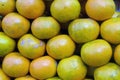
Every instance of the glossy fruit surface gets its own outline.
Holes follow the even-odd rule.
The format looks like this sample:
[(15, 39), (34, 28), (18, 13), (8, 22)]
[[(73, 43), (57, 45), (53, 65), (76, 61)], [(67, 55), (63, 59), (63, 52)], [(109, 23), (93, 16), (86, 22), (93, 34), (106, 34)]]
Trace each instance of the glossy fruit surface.
[(62, 59), (70, 56), (74, 53), (75, 49), (75, 44), (72, 40), (68, 35), (58, 35), (54, 37), (49, 40), (46, 45), (46, 48), (48, 55), (56, 59)]
[(96, 39), (96, 40), (91, 41), (84, 44), (82, 47), (80, 52), (82, 60), (88, 65), (91, 66), (95, 67), (100, 66), (101, 66), (108, 63), (112, 56), (112, 48), (108, 42), (104, 40), (100, 39)]
[(60, 22), (64, 23), (77, 18), (79, 17), (81, 9), (81, 6), (78, 0), (54, 0), (51, 5), (50, 9), (51, 13), (52, 16)]
[(84, 64), (79, 56), (75, 55), (72, 56), (68, 58), (65, 58), (60, 61), (57, 68), (57, 72), (60, 78), (64, 80), (81, 80), (85, 78), (87, 70), (86, 66)]

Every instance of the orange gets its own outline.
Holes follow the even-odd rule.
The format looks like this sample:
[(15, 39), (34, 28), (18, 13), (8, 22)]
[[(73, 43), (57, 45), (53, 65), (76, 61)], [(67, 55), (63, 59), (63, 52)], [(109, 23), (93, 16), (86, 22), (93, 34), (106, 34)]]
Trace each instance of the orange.
[(7, 14), (12, 12), (15, 11), (15, 0), (0, 0), (0, 15), (4, 16), (7, 15)]
[(0, 80), (10, 80), (10, 77), (9, 77), (5, 74), (1, 68), (0, 69)]
[(0, 57), (2, 57), (6, 55), (15, 50), (16, 44), (15, 40), (14, 40), (6, 35), (5, 33), (1, 32), (0, 33)]
[(119, 44), (120, 42), (120, 18), (112, 18), (110, 19), (109, 19), (105, 21), (101, 24), (101, 31), (100, 29), (101, 33), (102, 38), (113, 44)]
[(110, 60), (112, 56), (112, 49), (110, 44), (106, 41), (102, 39), (98, 39), (91, 41), (84, 44), (83, 45), (80, 52), (82, 60), (88, 65), (94, 67), (101, 66), (108, 63)]
[(45, 5), (43, 1), (44, 0), (17, 0), (16, 2), (16, 6), (18, 13), (19, 13), (25, 17), (29, 19), (34, 19), (40, 16), (44, 13), (45, 9)]
[(24, 76), (28, 73), (30, 61), (26, 58), (22, 56), (17, 52), (12, 52), (10, 53), (4, 57), (3, 61), (2, 62), (2, 68), (5, 73), (6, 74), (11, 77), (19, 77)]
[(115, 47), (114, 54), (114, 59), (116, 63), (120, 65), (120, 44), (119, 44)]
[(94, 20), (88, 18), (85, 18), (81, 19), (77, 19), (73, 21), (69, 24), (68, 31), (69, 34), (73, 40), (77, 43), (84, 43), (89, 41), (94, 40), (98, 37), (99, 33), (99, 24)]
[(10, 13), (8, 14), (3, 18), (2, 23), (2, 28), (5, 33), (9, 36), (13, 38), (19, 38), (26, 33), (27, 33), (30, 27), (30, 23), (29, 20), (28, 20), (22, 16), (17, 13)]
[(118, 65), (114, 63), (109, 63), (107, 64), (97, 68), (96, 69), (94, 72), (94, 80), (119, 80), (120, 78), (120, 69), (119, 65)]
[(75, 49), (75, 44), (69, 36), (64, 34), (60, 34), (62, 35), (58, 35), (48, 40), (48, 41), (46, 45), (46, 49), (48, 54), (49, 55), (54, 58), (57, 59), (62, 59), (70, 56), (74, 53)]
[(27, 76), (18, 77), (13, 80), (38, 80), (34, 78), (29, 75), (25, 75)]
[(63, 80), (83, 80), (85, 78), (87, 71), (87, 69), (85, 65), (82, 61), (81, 57), (77, 55), (73, 55), (73, 56), (66, 58), (65, 58), (59, 61), (61, 62), (58, 63), (57, 72), (58, 76)]
[(39, 17), (33, 21), (31, 26), (31, 30), (34, 36), (35, 36), (40, 39), (48, 39), (53, 37), (59, 33), (60, 29), (60, 24), (52, 17)]
[(51, 77), (55, 76), (56, 72), (56, 69), (57, 65), (55, 60), (49, 56), (42, 56), (44, 57), (40, 57), (38, 58), (33, 60), (30, 65), (30, 74), (37, 79), (44, 80)]
[(78, 0), (54, 0), (51, 5), (50, 8), (51, 15), (60, 22), (63, 23), (67, 22), (74, 19), (78, 18), (80, 14), (81, 10), (81, 6)]
[(20, 38), (18, 42), (18, 46), (17, 44), (18, 48), (18, 49), (20, 53), (21, 54), (25, 57), (29, 58), (30, 59), (34, 59), (39, 57), (43, 55), (44, 55), (45, 51), (45, 42), (43, 42), (43, 41), (38, 39), (31, 34), (26, 34)]
[(96, 20), (101, 21), (111, 18), (115, 11), (116, 10), (114, 1), (112, 0), (87, 0), (87, 2), (85, 6), (86, 12), (88, 16)]

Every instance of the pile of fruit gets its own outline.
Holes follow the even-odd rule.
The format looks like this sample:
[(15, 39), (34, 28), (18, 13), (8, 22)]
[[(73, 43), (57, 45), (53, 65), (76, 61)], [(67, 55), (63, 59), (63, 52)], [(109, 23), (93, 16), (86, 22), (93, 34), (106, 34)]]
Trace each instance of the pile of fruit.
[(120, 4), (119, 0), (62, 0), (0, 0), (0, 65), (0, 80), (120, 80), (120, 14), (119, 9), (120, 11), (119, 4)]

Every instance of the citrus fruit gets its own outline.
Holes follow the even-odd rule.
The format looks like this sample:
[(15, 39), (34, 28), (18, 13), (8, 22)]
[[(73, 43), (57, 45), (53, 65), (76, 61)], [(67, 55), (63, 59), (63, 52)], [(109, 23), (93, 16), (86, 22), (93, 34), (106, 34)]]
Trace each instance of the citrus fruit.
[(34, 78), (29, 75), (25, 75), (27, 76), (18, 77), (13, 80), (38, 80)]
[(112, 0), (87, 0), (87, 2), (85, 6), (86, 12), (88, 16), (96, 20), (101, 21), (111, 18), (115, 11), (116, 10), (114, 1)]
[(14, 40), (6, 35), (5, 33), (1, 32), (0, 33), (0, 57), (2, 57), (6, 55), (10, 52), (14, 51), (15, 49), (16, 44), (15, 40)]
[(30, 65), (30, 74), (37, 79), (44, 80), (48, 78), (53, 77), (56, 73), (56, 69), (57, 65), (55, 60), (49, 56), (42, 56), (44, 57), (40, 57), (38, 58), (33, 60)]
[(113, 18), (120, 17), (120, 12), (116, 11), (115, 12), (112, 17)]
[(17, 52), (12, 52), (10, 53), (4, 57), (2, 64), (2, 68), (5, 73), (6, 74), (11, 77), (19, 77), (24, 76), (28, 73), (30, 61), (26, 58), (22, 56)]
[(31, 26), (31, 30), (33, 35), (40, 39), (47, 39), (51, 38), (59, 33), (60, 29), (60, 26), (58, 22), (52, 17), (39, 17), (33, 21)]
[(34, 19), (40, 16), (44, 13), (45, 9), (45, 5), (43, 1), (44, 0), (17, 0), (16, 2), (16, 6), (18, 13), (19, 13), (25, 17), (29, 19)]
[(28, 20), (22, 16), (17, 13), (13, 12), (14, 13), (10, 13), (5, 16), (2, 21), (2, 28), (5, 33), (9, 36), (13, 38), (19, 38), (26, 33), (27, 33), (30, 27), (30, 23), (29, 20)]
[(100, 33), (103, 39), (104, 39), (113, 44), (119, 44), (120, 42), (120, 18), (113, 18), (109, 19), (105, 21), (101, 24), (101, 31), (100, 29), (101, 32)]
[(48, 40), (47, 45), (46, 43), (46, 48), (48, 55), (49, 55), (54, 58), (57, 59), (63, 59), (63, 58), (71, 56), (74, 52), (75, 50), (75, 44), (69, 36), (64, 34), (60, 34), (62, 35), (58, 35)]
[(0, 15), (4, 16), (7, 15), (7, 14), (15, 11), (15, 0), (0, 0)]
[(79, 56), (75, 55), (72, 56), (67, 58), (65, 58), (59, 61), (61, 62), (58, 63), (57, 72), (59, 77), (63, 80), (83, 80), (85, 77), (87, 72), (87, 68), (86, 67)]
[(30, 59), (34, 59), (39, 57), (43, 55), (44, 55), (45, 51), (45, 42), (43, 42), (43, 41), (38, 39), (31, 34), (26, 34), (20, 38), (18, 42), (18, 50), (20, 51), (20, 55), (21, 54), (25, 57), (26, 57)]
[(120, 45), (119, 44), (115, 47), (114, 54), (114, 59), (116, 63), (120, 65)]
[(1, 68), (0, 69), (0, 80), (10, 80), (10, 77), (9, 77), (5, 74)]
[(94, 20), (87, 18), (83, 18), (85, 19), (77, 19), (73, 21), (69, 24), (68, 30), (69, 34), (73, 40), (77, 43), (84, 43), (89, 41), (94, 40), (98, 37), (99, 33), (99, 24)]
[(63, 80), (58, 77), (52, 77), (45, 80)]
[(120, 78), (120, 69), (118, 65), (114, 63), (109, 63), (107, 64), (97, 68), (94, 73), (94, 80), (119, 80)]
[(54, 0), (51, 5), (50, 8), (51, 15), (60, 22), (64, 23), (77, 18), (79, 17), (81, 10), (81, 6), (78, 0)]
[(82, 47), (80, 52), (82, 60), (88, 65), (91, 66), (95, 67), (100, 66), (101, 66), (108, 63), (112, 56), (112, 49), (110, 44), (106, 41), (102, 39), (97, 39), (92, 41), (91, 41), (84, 44)]

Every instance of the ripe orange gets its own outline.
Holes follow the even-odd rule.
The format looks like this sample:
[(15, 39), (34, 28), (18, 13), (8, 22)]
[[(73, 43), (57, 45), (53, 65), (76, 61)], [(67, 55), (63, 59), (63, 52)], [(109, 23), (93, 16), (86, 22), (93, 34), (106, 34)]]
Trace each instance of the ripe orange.
[(29, 75), (25, 75), (27, 76), (18, 77), (13, 80), (38, 80)]
[(1, 68), (0, 69), (0, 80), (10, 80), (10, 77), (9, 77), (5, 74)]
[(5, 33), (1, 32), (0, 33), (0, 57), (2, 57), (6, 55), (15, 50), (16, 43), (15, 40), (14, 40), (6, 35)]
[(118, 65), (114, 63), (109, 63), (107, 64), (97, 68), (96, 69), (94, 72), (94, 80), (119, 80), (120, 78), (120, 69), (119, 65)]
[(115, 11), (116, 10), (114, 1), (112, 0), (87, 0), (87, 2), (85, 6), (86, 12), (88, 16), (96, 20), (101, 21), (111, 18)]
[(9, 36), (13, 38), (19, 38), (26, 33), (27, 33), (30, 27), (30, 23), (29, 20), (28, 20), (22, 16), (17, 13), (10, 13), (8, 14), (3, 18), (2, 23), (2, 28), (5, 33)]
[(59, 77), (63, 80), (83, 80), (85, 77), (87, 72), (87, 68), (86, 67), (82, 61), (80, 56), (74, 55), (73, 56), (66, 58), (65, 58), (59, 61), (61, 62), (58, 63), (57, 72)]
[(48, 41), (46, 45), (46, 49), (49, 56), (50, 55), (52, 57), (56, 59), (62, 59), (70, 56), (74, 53), (75, 49), (75, 44), (72, 40), (68, 35), (62, 34), (63, 35), (58, 35), (52, 38)]
[(20, 54), (21, 54), (25, 57), (26, 57), (30, 59), (34, 59), (39, 57), (43, 55), (44, 55), (45, 51), (45, 43), (41, 40), (38, 39), (31, 34), (26, 34), (20, 38), (18, 42), (18, 46), (17, 44), (18, 48), (19, 52), (20, 50)]
[(16, 6), (18, 13), (19, 13), (25, 17), (29, 19), (34, 19), (40, 16), (44, 13), (45, 9), (45, 5), (43, 1), (44, 0), (17, 0), (16, 2)]
[(9, 13), (13, 12), (15, 9), (15, 0), (0, 0), (0, 15), (4, 16), (8, 14)]
[(77, 18), (79, 17), (81, 10), (81, 6), (78, 0), (54, 0), (51, 5), (50, 8), (51, 15), (60, 22), (64, 23)]
[(112, 18), (105, 21), (101, 24), (101, 31), (100, 29), (101, 32), (100, 33), (103, 39), (104, 39), (113, 44), (119, 44), (120, 42), (120, 18), (119, 17), (117, 18)]
[(114, 54), (114, 59), (116, 63), (120, 65), (120, 44), (119, 44), (115, 47)]
[(80, 52), (82, 60), (88, 65), (94, 67), (101, 66), (108, 63), (112, 56), (112, 49), (110, 44), (106, 41), (102, 39), (97, 39), (92, 41), (91, 41), (84, 44), (83, 45)]
[(31, 30), (34, 36), (35, 36), (40, 39), (48, 39), (53, 37), (58, 34), (60, 30), (60, 26), (58, 22), (52, 17), (39, 17), (33, 21), (31, 26)]
[(69, 34), (73, 40), (77, 43), (84, 43), (89, 41), (94, 40), (98, 37), (99, 33), (99, 24), (94, 20), (87, 18), (83, 18), (85, 19), (77, 19), (73, 21), (69, 24), (68, 30)]
[(42, 56), (44, 57), (40, 57), (38, 58), (33, 60), (30, 65), (30, 74), (37, 79), (44, 80), (48, 78), (53, 77), (56, 73), (56, 67), (57, 65), (55, 60), (49, 56)]
[(11, 77), (19, 77), (24, 76), (28, 73), (30, 61), (26, 58), (22, 56), (17, 52), (12, 52), (10, 53), (4, 57), (2, 64), (2, 68), (5, 73), (6, 74)]

